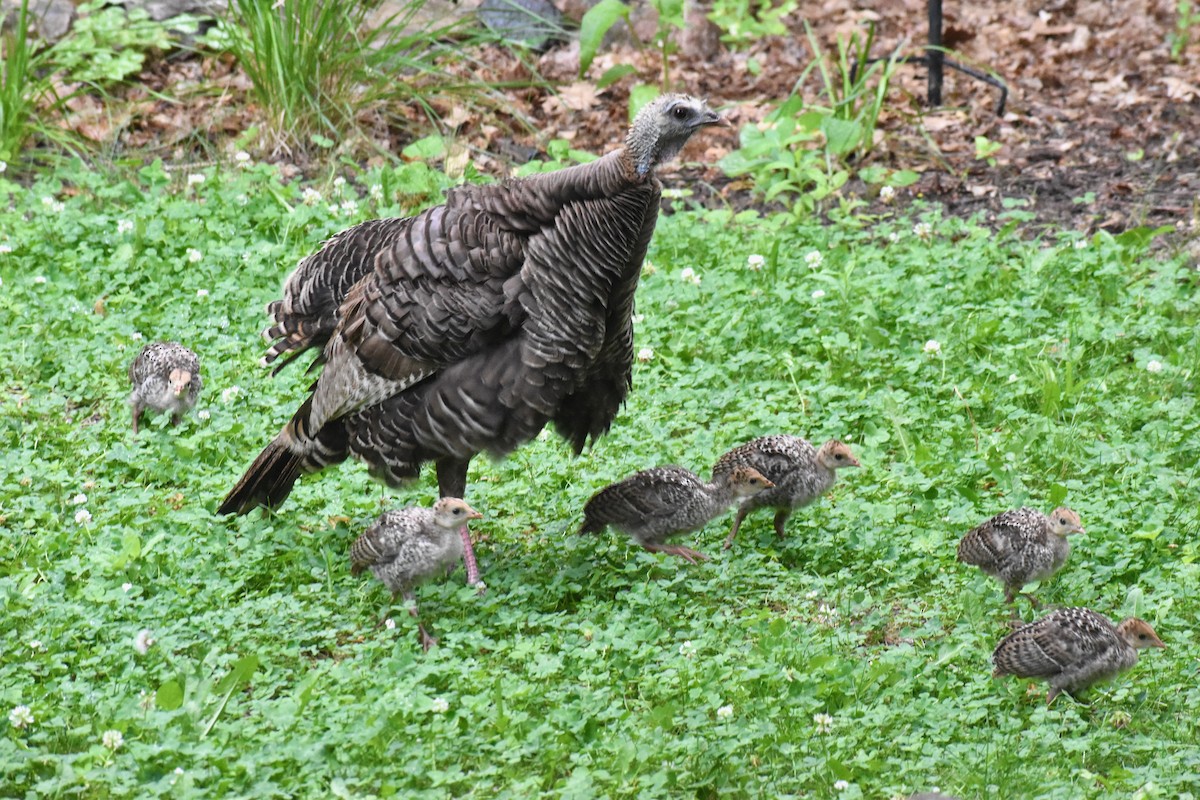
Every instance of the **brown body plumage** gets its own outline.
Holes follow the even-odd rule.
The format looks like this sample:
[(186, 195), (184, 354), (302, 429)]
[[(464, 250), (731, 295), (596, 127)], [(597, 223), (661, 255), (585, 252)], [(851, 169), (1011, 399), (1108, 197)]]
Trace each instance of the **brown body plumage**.
[[(357, 575), (367, 568), (392, 592), (392, 600), (401, 595), (410, 602), (409, 613), (417, 619), (417, 610), (414, 590), (422, 583), (453, 569), (464, 556), (464, 541), (468, 541), (467, 522), (483, 517), (460, 498), (442, 498), (431, 508), (410, 507), (386, 512), (354, 542), (350, 550), (351, 574)], [(426, 649), (436, 642), (418, 619), (418, 624), (422, 645)]]
[(176, 342), (156, 342), (145, 345), (128, 367), (128, 376), (133, 388), (129, 400), (132, 410), (133, 434), (138, 434), (140, 416), (147, 411), (154, 413), (170, 412), (172, 425), (178, 425), (182, 420), (182, 416), (194, 406), (203, 386), (198, 355)]
[(755, 509), (766, 507), (775, 508), (774, 526), (778, 535), (783, 537), (786, 522), (794, 510), (810, 503), (832, 488), (836, 480), (836, 470), (861, 465), (847, 446), (838, 440), (829, 440), (818, 449), (801, 437), (786, 435), (772, 435), (759, 438), (734, 448), (719, 458), (713, 469), (714, 476), (728, 473), (737, 467), (752, 467), (773, 483), (774, 488), (743, 500), (736, 514), (733, 525), (724, 545), (725, 550), (730, 548), (745, 517)]
[(631, 384), (633, 295), (657, 217), (661, 188), (653, 168), (675, 155), (696, 129), (722, 121), (699, 100), (673, 94), (653, 102), (638, 114), (623, 147), (592, 163), (511, 182), (452, 189), (445, 204), (409, 219), (376, 221), (340, 234), (296, 269), (272, 311), (275, 322), (267, 333), (277, 340), (267, 360), (320, 345), (324, 367), (311, 395), (225, 499), (219, 513), (244, 513), (257, 505), (276, 507), (285, 500), (298, 476), (354, 456), (367, 464), (373, 476), (393, 486), (416, 476), (423, 462), (434, 461), (442, 496), (463, 496), (469, 460), (480, 451), (500, 457), (533, 437), (550, 421), (577, 452), (608, 429)]
[(1115, 627), (1108, 618), (1085, 608), (1068, 608), (1054, 611), (1038, 620), (1021, 627), (1002, 640), (993, 652), (994, 678), (1012, 674), (1024, 678), (1045, 678), (1051, 687), (1047, 696), (1047, 705), (1063, 691), (1073, 695), (1094, 684), (1111, 678), (1137, 663), (1139, 649), (1165, 646), (1148, 623), (1138, 618), (1128, 618)]
[(709, 484), (689, 470), (676, 466), (665, 466), (639, 472), (596, 493), (587, 503), (584, 510), (585, 520), (580, 529), (580, 534), (599, 532), (610, 525), (628, 534), (647, 550), (679, 556), (692, 563), (708, 559), (705, 555), (689, 548), (665, 544), (668, 537), (700, 529), (738, 499), (753, 496), (771, 488), (772, 483), (754, 469), (742, 467), (716, 477)]
[[(1012, 604), (1023, 585), (1050, 577), (1064, 565), (1070, 553), (1069, 535), (1085, 533), (1077, 512), (1065, 507), (1056, 508), (1049, 516), (1033, 509), (1023, 507), (1002, 513), (984, 522), (966, 534), (958, 544), (957, 557), (960, 562), (975, 566), (1004, 583), (1006, 602)], [(1034, 596), (1024, 594), (1036, 608), (1040, 605)]]

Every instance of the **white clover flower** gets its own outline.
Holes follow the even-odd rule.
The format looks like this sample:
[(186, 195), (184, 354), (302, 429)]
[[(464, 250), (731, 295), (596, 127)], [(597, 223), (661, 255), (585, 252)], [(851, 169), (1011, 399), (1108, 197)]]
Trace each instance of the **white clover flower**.
[(334, 188), (340, 191), (344, 186), (347, 180), (342, 176), (338, 176), (334, 178), (333, 184)]
[(390, 617), (384, 620), (384, 627), (388, 630), (393, 630), (396, 626), (396, 622)]
[(901, 236), (899, 232), (895, 231), (889, 233), (887, 237), (889, 243), (893, 244), (897, 244), (901, 240)]
[(7, 167), (7, 163), (3, 161), (0, 161), (0, 174), (2, 174), (6, 171)]
[(649, 276), (655, 274), (657, 271), (657, 267), (648, 260), (643, 263), (642, 271), (643, 275)]
[(102, 735), (102, 743), (104, 747), (114, 751), (121, 747), (123, 743), (123, 736), (121, 732), (116, 730), (107, 730)]
[(834, 783), (834, 788), (838, 791), (842, 791), (848, 788), (850, 784), (844, 780), (839, 780)]
[(1146, 370), (1151, 373), (1156, 374), (1161, 373), (1165, 366), (1159, 361), (1155, 359), (1152, 359), (1146, 363)]
[(247, 195), (243, 194), (238, 194), (235, 198), (235, 202), (240, 206), (245, 206), (249, 204), (249, 199)]
[(29, 645), (30, 649), (35, 652), (39, 651), (44, 650), (44, 644), (39, 640), (30, 640)]
[(880, 191), (879, 197), (882, 203), (887, 204), (892, 203), (895, 197), (895, 191), (893, 187), (889, 186), (883, 186)]
[(186, 256), (189, 263), (197, 263), (203, 259), (202, 252), (195, 248), (188, 248), (186, 252)]
[(30, 708), (25, 705), (17, 705), (9, 712), (9, 722), (12, 727), (19, 729), (33, 724), (35, 720), (34, 716)]
[(1088, 246), (1088, 242), (1086, 238), (1076, 240), (1073, 244), (1074, 249), (1079, 250), (1086, 249)]
[(1019, 379), (1018, 375), (1015, 373), (1009, 375), (1008, 382), (1013, 383), (1018, 381)]
[(805, 259), (806, 265), (811, 269), (817, 269), (823, 264), (823, 256), (818, 250), (813, 250), (806, 254)]
[(811, 297), (818, 300), (824, 298), (826, 295), (826, 291), (818, 289), (812, 292)]
[(923, 352), (930, 354), (937, 354), (941, 352), (941, 344), (936, 340), (931, 339), (926, 342), (923, 347)]
[(247, 165), (251, 159), (250, 155), (244, 151), (237, 151), (234, 155), (234, 161), (241, 165)]
[(827, 734), (832, 731), (834, 723), (834, 718), (830, 715), (826, 713), (819, 713), (813, 715), (812, 719), (814, 723), (817, 734)]
[(81, 508), (75, 513), (74, 517), (77, 524), (82, 525), (86, 525), (92, 522), (93, 518), (90, 512), (85, 508)]
[(209, 290), (201, 288), (203, 289), (198, 289), (196, 294), (197, 298), (204, 298), (209, 296)]
[(717, 709), (716, 716), (721, 719), (727, 719), (733, 716), (733, 705), (723, 705)]
[(202, 420), (206, 420), (210, 419), (210, 412), (206, 409), (202, 409), (197, 412), (196, 416)]
[(65, 207), (65, 205), (51, 196), (43, 196), (41, 200), (42, 203), (45, 208), (54, 213), (59, 213), (63, 211)]
[(765, 264), (765, 258), (759, 254), (752, 254), (747, 257), (747, 267), (753, 271), (761, 271)]
[(47, 278), (43, 275), (38, 275), (33, 278), (33, 283), (36, 285), (43, 285), (47, 283)]
[(222, 391), (221, 396), (222, 403), (227, 404), (231, 402), (233, 398), (240, 394), (241, 391), (239, 386), (234, 385), (227, 388)]
[(139, 693), (139, 706), (144, 712), (148, 712), (154, 709), (156, 705), (156, 693), (145, 690), (141, 690)]
[(379, 184), (372, 184), (368, 189), (368, 195), (374, 202), (382, 202), (384, 198), (383, 187)]
[(173, 772), (173, 774), (169, 781), (170, 786), (175, 784), (178, 778), (184, 774), (184, 770), (180, 767), (176, 767)]
[(782, 678), (787, 682), (794, 682), (795, 678), (795, 673), (793, 669), (789, 667), (790, 668), (785, 668), (782, 674)]
[(692, 285), (699, 286), (701, 283), (701, 278), (691, 267), (682, 269), (679, 277), (685, 282), (691, 283)]
[(431, 712), (441, 714), (446, 713), (449, 709), (449, 705), (448, 701), (441, 697), (432, 699), (430, 707)]
[(652, 348), (648, 347), (643, 347), (638, 352), (636, 357), (639, 362), (646, 363), (652, 360), (654, 356), (654, 352)]
[(123, 592), (128, 593), (132, 589), (133, 585), (129, 582), (126, 582), (122, 584), (121, 588)]
[(273, 3), (272, 8), (274, 10), (280, 10), (284, 8), (286, 4), (286, 0), (277, 0)]
[(686, 658), (692, 658), (697, 650), (691, 640), (686, 640), (679, 646), (679, 654)]
[(206, 179), (206, 175), (199, 173), (192, 173), (187, 176), (187, 184), (189, 187), (195, 185), (204, 183)]
[(137, 634), (134, 639), (133, 645), (135, 650), (140, 654), (145, 655), (154, 644), (156, 640), (149, 629), (142, 629)]
[(929, 241), (932, 237), (932, 227), (930, 223), (926, 222), (919, 222), (913, 226), (913, 234), (923, 241)]
[(7, 244), (0, 244), (0, 254), (7, 254), (12, 252), (12, 247)]
[(81, 505), (86, 504), (87, 500), (87, 495), (83, 493), (80, 493), (72, 498), (72, 503), (75, 505)]
[(352, 199), (347, 199), (340, 204), (339, 208), (344, 215), (349, 217), (355, 215), (358, 211), (358, 202)]
[(125, 219), (121, 219), (117, 221), (117, 234), (120, 235), (133, 231), (135, 225), (131, 220)]
[(302, 193), (302, 200), (306, 205), (313, 206), (322, 200), (322, 197), (319, 191), (312, 187), (305, 187)]
[(633, 314), (631, 317), (631, 322), (634, 324), (640, 324), (645, 321), (645, 316), (642, 314)]

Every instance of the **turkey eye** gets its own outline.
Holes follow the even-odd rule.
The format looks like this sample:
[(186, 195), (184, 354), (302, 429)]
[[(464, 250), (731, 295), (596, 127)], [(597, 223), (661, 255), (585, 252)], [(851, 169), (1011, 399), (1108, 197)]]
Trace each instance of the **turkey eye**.
[(680, 106), (673, 109), (673, 113), (676, 118), (681, 120), (687, 117), (687, 110), (683, 107)]
[(1060, 524), (1065, 525), (1067, 524), (1067, 520), (1064, 518), (1059, 518), (1059, 520)]

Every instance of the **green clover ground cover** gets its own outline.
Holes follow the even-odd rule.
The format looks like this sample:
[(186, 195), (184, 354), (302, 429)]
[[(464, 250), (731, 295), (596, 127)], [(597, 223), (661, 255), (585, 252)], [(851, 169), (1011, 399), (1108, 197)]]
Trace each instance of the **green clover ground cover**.
[[(887, 797), (934, 786), (969, 797), (1188, 797), (1200, 784), (1197, 589), (1197, 273), (1147, 254), (1144, 233), (1024, 240), (920, 208), (823, 227), (724, 213), (681, 213), (661, 219), (639, 295), (633, 394), (610, 434), (579, 460), (547, 435), (500, 463), (476, 461), (469, 500), (488, 517), (474, 526), (488, 591), (481, 599), (456, 575), (420, 590), (424, 620), (442, 644), (423, 655), (409, 617), (396, 608), (394, 629), (373, 630), (387, 591), (348, 575), (348, 543), (387, 505), (431, 501), (432, 476), (400, 494), (380, 488), (355, 464), (303, 481), (277, 517), (215, 518), (211, 510), (304, 395), (302, 368), (271, 379), (260, 367), (262, 310), (296, 260), (327, 235), (367, 217), (405, 213), (436, 198), (445, 178), (414, 166), (363, 174), (361, 184), (284, 185), (267, 166), (244, 165), (189, 178), (150, 167), (125, 178), (75, 169), (24, 188), (0, 177), (0, 431), (0, 588), (6, 623), (0, 630), (0, 795), (7, 797)], [(1008, 631), (1000, 586), (953, 560), (957, 539), (982, 518), (1024, 503), (1046, 510), (1063, 501), (1079, 511), (1088, 530), (1062, 573), (1036, 590), (1044, 602), (1148, 618), (1168, 645), (1080, 704), (1064, 696), (1047, 710), (1042, 685), (990, 679), (990, 649)], [(847, 439), (865, 467), (845, 472), (832, 495), (792, 517), (787, 541), (776, 540), (766, 511), (750, 517), (731, 552), (720, 551), (729, 516), (684, 541), (714, 556), (699, 567), (643, 552), (616, 534), (576, 537), (581, 506), (595, 489), (636, 469), (675, 461), (703, 471), (728, 446), (771, 431)], [(200, 353), (206, 387), (197, 408), (178, 429), (159, 416), (131, 437), (125, 369), (143, 342), (175, 338)]]

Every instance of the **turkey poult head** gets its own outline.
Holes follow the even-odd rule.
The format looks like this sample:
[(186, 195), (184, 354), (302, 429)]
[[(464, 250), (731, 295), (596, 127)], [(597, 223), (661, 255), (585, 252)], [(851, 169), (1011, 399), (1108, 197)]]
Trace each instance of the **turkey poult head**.
[(176, 368), (171, 371), (168, 378), (171, 391), (175, 397), (182, 397), (190, 388), (192, 381), (192, 373), (185, 369)]
[(737, 467), (728, 476), (728, 485), (732, 488), (734, 496), (739, 499), (754, 496), (767, 489), (773, 488), (775, 485), (757, 470), (750, 467)]
[(817, 454), (817, 462), (823, 467), (830, 470), (851, 467), (861, 467), (860, 463), (855, 457), (847, 445), (837, 440), (829, 440), (822, 445)]
[(484, 518), (482, 514), (474, 509), (461, 498), (440, 498), (433, 506), (434, 518), (434, 523), (440, 527), (448, 529), (457, 529), (471, 520)]
[(1117, 627), (1117, 631), (1127, 643), (1135, 649), (1154, 648), (1166, 648), (1165, 644), (1159, 638), (1151, 625), (1143, 620), (1132, 617), (1121, 622)]
[(644, 106), (635, 117), (626, 139), (626, 145), (632, 156), (637, 173), (643, 177), (656, 167), (676, 156), (693, 134), (702, 127), (730, 124), (718, 114), (709, 109), (705, 101), (683, 94), (671, 94), (660, 97)]
[(1074, 534), (1085, 534), (1086, 532), (1082, 525), (1079, 515), (1070, 508), (1057, 507), (1050, 516), (1050, 530), (1053, 535), (1063, 537)]

